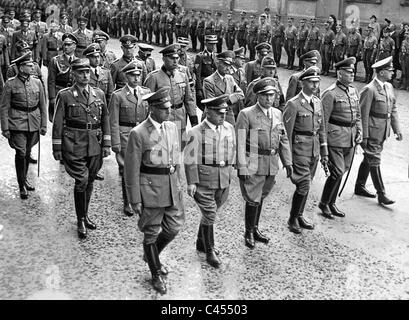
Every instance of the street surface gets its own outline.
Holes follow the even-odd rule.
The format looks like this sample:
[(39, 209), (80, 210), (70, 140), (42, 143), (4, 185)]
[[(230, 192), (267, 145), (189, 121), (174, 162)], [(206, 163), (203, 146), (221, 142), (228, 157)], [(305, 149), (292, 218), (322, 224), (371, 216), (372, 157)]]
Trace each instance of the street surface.
[[(185, 194), (186, 222), (180, 233), (161, 255), (161, 261), (171, 269), (167, 279), (168, 293), (162, 297), (151, 288), (149, 267), (142, 259), (142, 235), (137, 226), (138, 216), (126, 217), (122, 212), (121, 182), (114, 154), (104, 160), (104, 181), (96, 181), (89, 212), (91, 218), (98, 224), (98, 229), (89, 233), (86, 241), (80, 241), (77, 236), (73, 196), (73, 181), (58, 162), (53, 159), (51, 149), (51, 123), (45, 137), (41, 137), (41, 177), (37, 178), (37, 165), (30, 165), (29, 179), (36, 187), (27, 200), (20, 200), (14, 166), (14, 153), (3, 136), (0, 141), (0, 299), (288, 299), (409, 299), (409, 184), (408, 180), (409, 146), (409, 91), (396, 91), (398, 109), (404, 140), (398, 143), (393, 136), (385, 143), (381, 166), (387, 194), (397, 202), (388, 208), (379, 206), (376, 200), (354, 196), (353, 189), (362, 154), (361, 149), (357, 152), (347, 186), (337, 204), (346, 212), (346, 217), (330, 221), (319, 215), (318, 205), (325, 178), (322, 168), (317, 171), (304, 215), (315, 223), (315, 230), (296, 235), (288, 231), (287, 227), (291, 198), (295, 188), (281, 169), (271, 195), (265, 200), (259, 228), (272, 239), (268, 245), (257, 243), (255, 249), (251, 250), (244, 246), (244, 202), (241, 196), (236, 175), (231, 186), (230, 195), (217, 220), (215, 227), (215, 242), (221, 253), (222, 267), (217, 270), (206, 264), (205, 255), (195, 250), (195, 243), (200, 217), (199, 211), (192, 198)], [(291, 71), (281, 68), (277, 71), (285, 93)], [(119, 58), (121, 50), (118, 40), (110, 40), (109, 47)], [(322, 77), (321, 91), (334, 82), (335, 77)], [(158, 66), (162, 66), (159, 48), (155, 48), (154, 57)], [(370, 177), (367, 188), (374, 191)], [(358, 89), (363, 88), (363, 83), (356, 82)], [(36, 146), (32, 156), (38, 157)]]

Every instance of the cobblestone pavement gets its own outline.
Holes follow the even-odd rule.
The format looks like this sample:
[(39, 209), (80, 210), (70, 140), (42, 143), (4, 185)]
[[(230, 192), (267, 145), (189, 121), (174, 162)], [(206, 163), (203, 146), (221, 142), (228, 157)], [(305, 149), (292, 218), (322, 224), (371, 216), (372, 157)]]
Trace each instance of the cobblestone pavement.
[[(148, 266), (142, 259), (142, 235), (137, 227), (137, 216), (127, 217), (122, 213), (120, 177), (114, 155), (106, 158), (104, 166), (105, 181), (96, 181), (89, 215), (98, 223), (98, 229), (90, 232), (85, 242), (77, 239), (73, 197), (73, 181), (65, 172), (63, 167), (53, 159), (51, 151), (51, 124), (41, 142), (41, 178), (36, 178), (37, 168), (31, 165), (28, 178), (36, 185), (36, 191), (31, 193), (28, 200), (20, 201), (14, 168), (14, 154), (4, 138), (0, 138), (1, 157), (0, 168), (0, 299), (35, 299), (39, 298), (60, 299), (409, 299), (409, 218), (408, 214), (409, 104), (409, 92), (397, 91), (398, 107), (404, 138), (404, 142), (398, 142), (392, 137), (386, 142), (382, 160), (382, 168), (387, 192), (397, 203), (389, 208), (380, 207), (374, 199), (359, 198), (353, 195), (353, 187), (362, 153), (356, 155), (350, 179), (338, 204), (347, 212), (346, 218), (329, 221), (320, 215), (317, 206), (325, 178), (322, 170), (318, 170), (307, 204), (306, 216), (316, 224), (315, 231), (305, 231), (300, 235), (291, 234), (286, 227), (294, 187), (281, 171), (271, 195), (266, 199), (259, 227), (272, 238), (268, 245), (258, 244), (253, 251), (244, 246), (244, 203), (240, 194), (237, 177), (233, 180), (229, 198), (218, 217), (215, 229), (215, 241), (221, 252), (222, 266), (218, 271), (207, 265), (204, 254), (197, 254), (194, 244), (200, 219), (198, 209), (192, 199), (185, 194), (186, 222), (181, 232), (163, 253), (161, 258), (171, 271), (167, 278), (168, 293), (162, 297), (152, 289), (149, 282), (150, 276)], [(285, 91), (290, 71), (279, 68), (279, 77)], [(323, 77), (321, 87), (325, 90), (335, 78)], [(109, 44), (119, 56), (120, 49), (118, 40), (111, 40)], [(161, 66), (160, 55), (155, 51), (153, 56)], [(355, 83), (361, 89), (363, 83)], [(37, 146), (32, 152), (36, 156)]]

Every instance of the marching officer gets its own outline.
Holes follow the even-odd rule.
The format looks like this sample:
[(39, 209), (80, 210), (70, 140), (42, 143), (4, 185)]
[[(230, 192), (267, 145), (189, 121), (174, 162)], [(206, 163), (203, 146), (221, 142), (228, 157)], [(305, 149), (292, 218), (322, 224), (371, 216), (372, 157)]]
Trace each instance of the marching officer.
[(409, 30), (408, 30), (404, 32), (405, 38), (403, 41), (401, 45), (400, 59), (402, 68), (402, 82), (400, 88), (400, 89), (405, 90), (405, 89), (409, 91)]
[(43, 65), (48, 68), (48, 66), (51, 60), (56, 56), (60, 54), (62, 47), (62, 43), (61, 39), (57, 33), (59, 28), (57, 24), (58, 23), (52, 22), (50, 24), (50, 28), (48, 33), (44, 35), (42, 42), (42, 49), (41, 49), (43, 61)]
[(275, 183), (275, 177), (279, 169), (279, 156), (287, 172), (287, 177), (290, 177), (292, 173), (292, 162), (291, 151), (289, 142), (284, 125), (281, 111), (273, 107), (277, 94), (276, 79), (268, 77), (262, 79), (255, 85), (253, 90), (257, 95), (257, 103), (250, 107), (243, 109), (239, 114), (236, 125), (237, 155), (237, 172), (239, 179), (241, 194), (245, 201), (245, 245), (253, 250), (256, 241), (264, 243), (269, 243), (269, 238), (260, 232), (259, 227), (259, 221), (263, 205), (263, 201), (271, 191)]
[(356, 57), (350, 57), (334, 65), (338, 71), (338, 78), (336, 82), (323, 92), (321, 101), (323, 106), (324, 120), (327, 136), (329, 164), (329, 172), (330, 174), (325, 183), (320, 202), (319, 207), (326, 218), (333, 219), (333, 215), (341, 217), (345, 217), (345, 213), (338, 209), (335, 203), (341, 183), (343, 175), (347, 172), (352, 164), (353, 155), (355, 151), (355, 145), (361, 143), (362, 139), (362, 128), (359, 104), (359, 94), (356, 88), (352, 86), (354, 79), (354, 70), (356, 61)]
[(267, 43), (259, 43), (255, 48), (257, 52), (257, 60), (251, 61), (245, 64), (244, 71), (245, 71), (246, 79), (247, 83), (249, 84), (255, 79), (261, 76), (261, 63), (264, 57), (268, 55), (271, 51), (271, 45)]
[(231, 74), (232, 64), (235, 57), (235, 53), (228, 50), (217, 55), (217, 70), (211, 75), (203, 80), (203, 88), (204, 98), (207, 99), (220, 96), (226, 94), (228, 94), (227, 104), (226, 121), (234, 126), (236, 118), (240, 111), (239, 108), (241, 101), (241, 106), (244, 99), (244, 94), (241, 88), (235, 81)]
[(225, 26), (225, 30), (224, 32), (226, 45), (228, 50), (233, 50), (234, 44), (235, 44), (236, 34), (236, 23), (235, 21), (232, 17), (232, 12), (230, 11), (227, 15), (227, 21)]
[(395, 44), (394, 40), (390, 37), (390, 32), (392, 31), (388, 28), (383, 29), (383, 38), (381, 38), (379, 45), (379, 52), (378, 50), (377, 61), (382, 60), (390, 56), (394, 57), (395, 48)]
[(98, 44), (100, 48), (100, 65), (104, 67), (109, 69), (111, 65), (117, 58), (114, 52), (111, 51), (106, 49), (107, 43), (110, 38), (108, 34), (103, 31), (99, 30), (95, 30), (93, 33), (93, 42)]
[(390, 136), (391, 126), (398, 142), (403, 139), (402, 133), (399, 124), (395, 97), (393, 87), (388, 81), (390, 81), (394, 70), (392, 62), (392, 56), (388, 57), (375, 63), (372, 67), (375, 71), (376, 76), (370, 83), (365, 86), (360, 96), (360, 104), (362, 124), (362, 141), (361, 146), (364, 152), (364, 158), (360, 166), (355, 186), (355, 194), (366, 197), (374, 198), (377, 197), (365, 188), (366, 181), (370, 172), (378, 197), (378, 203), (384, 205), (389, 205), (395, 202), (385, 195), (385, 189), (380, 169), (381, 154), (385, 140)]
[(214, 24), (214, 30), (215, 34), (217, 37), (216, 51), (217, 53), (221, 53), (222, 52), (223, 38), (223, 30), (225, 29), (224, 25), (224, 21), (219, 18), (223, 15), (222, 14), (221, 12), (216, 12), (216, 18)]
[[(355, 57), (355, 62), (356, 64), (358, 60), (362, 50), (362, 37), (359, 32), (356, 26), (352, 25), (349, 33), (347, 39), (346, 57)], [(354, 69), (355, 75), (356, 77), (357, 66), (355, 65)]]
[(321, 50), (322, 62), (322, 74), (328, 76), (331, 63), (332, 51), (333, 45), (333, 41), (335, 38), (335, 34), (331, 28), (330, 27), (330, 22), (327, 20), (324, 24), (325, 29), (323, 35)]
[(96, 224), (89, 219), (88, 209), (93, 189), (95, 177), (103, 162), (102, 158), (110, 154), (111, 139), (110, 135), (109, 118), (104, 92), (97, 88), (93, 88), (89, 85), (90, 73), (89, 59), (74, 59), (71, 64), (72, 74), (76, 83), (72, 86), (64, 89), (58, 93), (57, 102), (52, 131), (52, 147), (55, 160), (63, 161), (67, 173), (75, 180), (74, 193), (74, 200), (77, 219), (77, 230), (79, 238), (86, 238), (88, 229), (96, 229)]
[(149, 89), (138, 85), (139, 78), (141, 75), (141, 70), (135, 62), (131, 62), (121, 70), (126, 76), (127, 80), (127, 84), (113, 93), (108, 107), (110, 119), (112, 151), (115, 153), (119, 169), (122, 176), (122, 193), (124, 205), (123, 212), (128, 216), (132, 216), (133, 212), (128, 200), (125, 185), (125, 181), (123, 176), (124, 162), (129, 134), (132, 129), (147, 118), (148, 112), (148, 103), (141, 98), (146, 94), (151, 93)]
[(198, 237), (196, 243), (196, 249), (200, 252), (205, 252), (207, 262), (212, 266), (216, 268), (220, 267), (221, 262), (218, 256), (218, 250), (214, 248), (214, 225), (217, 213), (228, 198), (230, 184), (232, 177), (232, 165), (235, 161), (236, 145), (234, 127), (224, 119), (228, 107), (227, 102), (229, 95), (224, 95), (203, 100), (202, 103), (205, 107), (206, 118), (199, 124), (188, 131), (188, 142), (184, 156), (185, 171), (188, 186), (187, 191), (188, 195), (193, 197), (201, 212), (201, 219), (199, 227)]
[(138, 46), (139, 48), (138, 54), (138, 58), (143, 61), (146, 67), (147, 74), (148, 74), (153, 71), (157, 69), (156, 68), (155, 62), (153, 58), (151, 58), (151, 54), (154, 49), (151, 45), (147, 44), (140, 43)]
[(284, 33), (285, 28), (283, 24), (281, 22), (281, 16), (277, 14), (275, 17), (274, 22), (271, 27), (272, 29), (272, 36), (271, 41), (274, 58), (278, 67), (280, 66), (281, 57), (285, 34)]
[[(290, 77), (288, 86), (286, 94), (286, 101), (290, 100), (292, 98), (298, 94), (302, 89), (302, 84), (299, 78), (300, 78), (301, 74), (307, 69), (313, 66), (317, 66), (319, 54), (319, 52), (315, 50), (306, 53), (302, 56), (299, 58), (303, 61), (304, 65), (304, 70), (300, 72), (292, 74)], [(318, 97), (319, 95), (319, 89), (318, 87), (317, 91)]]
[(198, 36), (197, 31), (199, 20), (196, 15), (196, 12), (193, 8), (191, 11), (190, 26), (189, 24), (190, 28), (189, 31), (192, 44), (192, 50), (193, 52), (197, 52), (197, 42)]
[(71, 62), (78, 58), (75, 55), (75, 51), (78, 40), (74, 34), (70, 33), (67, 33), (62, 36), (63, 46), (63, 53), (51, 59), (48, 69), (48, 87), (49, 109), (48, 107), (49, 117), (50, 121), (52, 121), (54, 113), (54, 108), (58, 92), (62, 89), (72, 86), (71, 67)]
[(121, 48), (123, 52), (123, 56), (112, 63), (110, 67), (112, 78), (116, 89), (122, 88), (126, 83), (126, 77), (121, 71), (126, 65), (132, 61), (136, 61), (140, 66), (142, 70), (142, 74), (140, 78), (141, 84), (145, 81), (147, 74), (147, 70), (145, 65), (142, 60), (134, 56), (134, 52), (137, 40), (135, 36), (129, 35), (123, 35), (119, 40), (121, 43)]
[(8, 141), (11, 148), (15, 149), (15, 166), (20, 195), (21, 199), (28, 199), (28, 191), (34, 191), (35, 189), (27, 180), (27, 173), (30, 160), (31, 149), (40, 139), (39, 134), (45, 135), (47, 130), (47, 116), (45, 95), (45, 91), (40, 80), (31, 76), (34, 66), (31, 56), (31, 52), (28, 52), (12, 62), (18, 66), (18, 75), (6, 81), (3, 90), (0, 106), (0, 113), (2, 134)]
[(11, 60), (15, 60), (17, 57), (15, 44), (20, 40), (26, 41), (29, 45), (33, 55), (33, 59), (35, 62), (39, 62), (39, 46), (38, 37), (33, 31), (29, 29), (29, 23), (30, 17), (26, 15), (22, 15), (21, 19), (20, 17), (21, 26), (19, 30), (14, 32), (12, 37), (11, 46)]
[(255, 48), (257, 44), (258, 26), (258, 25), (255, 19), (255, 15), (251, 14), (249, 24), (248, 23), (247, 28), (246, 37), (247, 35), (246, 41), (248, 46), (249, 52), (249, 60), (251, 61), (255, 59), (255, 56), (256, 52)]
[(133, 209), (139, 216), (138, 227), (144, 233), (143, 246), (145, 259), (148, 263), (152, 278), (152, 287), (163, 295), (167, 292), (166, 285), (162, 277), (168, 273), (167, 268), (161, 264), (159, 256), (162, 251), (177, 235), (185, 220), (184, 210), (179, 210), (183, 205), (180, 176), (180, 146), (178, 137), (178, 129), (175, 123), (168, 121), (172, 104), (169, 94), (169, 87), (162, 87), (158, 91), (148, 94), (142, 98), (149, 103), (150, 113), (147, 119), (131, 130), (126, 150), (124, 166), (124, 176), (128, 197)]
[(374, 64), (377, 51), (378, 40), (377, 39), (375, 35), (373, 26), (369, 25), (368, 24), (367, 31), (367, 35), (364, 40), (363, 47), (363, 59), (365, 70), (365, 83), (369, 83), (372, 79), (373, 75), (373, 71), (372, 66)]
[(284, 44), (285, 50), (288, 56), (287, 69), (293, 69), (295, 56), (296, 41), (297, 35), (297, 30), (295, 26), (293, 24), (293, 20), (295, 20), (291, 17), (289, 18), (288, 19), (288, 24), (284, 31)]
[(179, 138), (181, 141), (181, 149), (183, 150), (185, 143), (185, 134), (188, 115), (192, 127), (198, 124), (198, 118), (196, 114), (196, 107), (190, 86), (188, 77), (186, 73), (179, 70), (179, 65), (178, 65), (180, 45), (178, 44), (174, 44), (164, 48), (159, 52), (163, 55), (162, 59), (164, 63), (162, 67), (150, 73), (143, 84), (153, 92), (154, 92), (164, 87), (170, 87), (171, 89), (170, 94), (172, 107), (171, 108), (171, 114), (169, 120), (176, 123), (180, 131)]
[(60, 21), (59, 30), (57, 30), (63, 34), (67, 33), (71, 33), (73, 32), (73, 28), (69, 25), (68, 24), (68, 13), (65, 11), (61, 11), (60, 14)]
[(342, 25), (338, 24), (336, 28), (337, 33), (336, 33), (333, 46), (334, 46), (333, 52), (334, 62), (335, 63), (337, 63), (343, 60), (344, 60), (346, 51), (347, 40), (346, 36), (342, 30)]
[(249, 23), (246, 17), (246, 13), (247, 12), (243, 11), (241, 13), (241, 19), (237, 24), (237, 31), (236, 36), (239, 47), (244, 47), (245, 51), (245, 55), (246, 54), (247, 48), (246, 34), (247, 28), (248, 23)]
[(302, 91), (296, 96), (288, 101), (285, 107), (283, 117), (285, 126), (291, 146), (293, 166), (293, 173), (290, 180), (296, 185), (296, 190), (293, 196), (290, 217), (288, 221), (289, 231), (296, 233), (301, 233), (301, 228), (308, 229), (313, 229), (314, 225), (309, 222), (302, 216), (310, 188), (311, 181), (313, 180), (317, 167), (320, 154), (321, 156), (321, 161), (324, 166), (328, 164), (328, 157), (327, 142), (322, 104), (319, 98), (315, 96), (318, 90), (320, 79), (320, 71), (318, 67), (312, 66), (304, 71), (299, 78), (302, 83)]
[[(263, 42), (270, 43), (271, 39), (271, 25), (268, 23), (267, 18), (267, 14), (264, 13), (260, 15), (260, 23), (257, 29), (257, 35), (256, 44), (262, 43)], [(253, 55), (253, 60), (250, 56), (250, 61), (254, 60), (254, 56)], [(251, 50), (250, 53), (251, 55)]]
[(77, 37), (78, 41), (75, 52), (75, 55), (80, 58), (84, 57), (83, 56), (83, 52), (85, 49), (87, 47), (92, 43), (93, 33), (92, 31), (86, 28), (86, 27), (88, 20), (85, 16), (81, 16), (77, 19), (78, 23), (78, 29), (72, 33)]
[(320, 52), (321, 47), (322, 37), (320, 30), (316, 25), (316, 20), (317, 19), (313, 18), (310, 20), (311, 26), (311, 28), (309, 29), (306, 41), (304, 47), (305, 52), (316, 50)]
[(216, 61), (216, 57), (214, 51), (215, 46), (217, 43), (217, 37), (214, 35), (206, 35), (205, 38), (206, 46), (204, 50), (198, 54), (196, 56), (194, 63), (196, 78), (196, 102), (198, 107), (203, 111), (204, 107), (203, 108), (200, 101), (204, 99), (203, 86), (203, 79), (209, 76), (217, 70)]
[(305, 49), (305, 44), (308, 36), (309, 30), (309, 29), (306, 24), (306, 19), (302, 18), (301, 20), (300, 18), (300, 24), (298, 29), (297, 38), (297, 45), (296, 43), (297, 49), (297, 54), (299, 58), (299, 71), (302, 71), (304, 67), (304, 64), (301, 58), (307, 51)]

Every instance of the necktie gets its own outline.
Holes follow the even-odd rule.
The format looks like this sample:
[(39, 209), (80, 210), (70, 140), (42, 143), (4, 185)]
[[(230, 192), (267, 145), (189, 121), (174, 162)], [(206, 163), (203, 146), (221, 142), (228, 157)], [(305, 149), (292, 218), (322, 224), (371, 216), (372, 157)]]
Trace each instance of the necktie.
[(134, 89), (134, 95), (136, 99), (137, 100), (138, 100), (137, 91), (138, 90)]
[(267, 116), (270, 120), (271, 118), (271, 113), (269, 108), (267, 111)]
[(83, 91), (83, 94), (87, 102), (88, 102), (89, 96), (88, 92), (87, 92), (85, 88)]
[(310, 105), (313, 110), (314, 108), (314, 104), (312, 99), (311, 98)]
[(72, 61), (72, 57), (69, 57), (69, 63), (73, 62)]
[(97, 79), (98, 79), (99, 75), (98, 73), (98, 69), (96, 68), (95, 67), (95, 72), (94, 72)]

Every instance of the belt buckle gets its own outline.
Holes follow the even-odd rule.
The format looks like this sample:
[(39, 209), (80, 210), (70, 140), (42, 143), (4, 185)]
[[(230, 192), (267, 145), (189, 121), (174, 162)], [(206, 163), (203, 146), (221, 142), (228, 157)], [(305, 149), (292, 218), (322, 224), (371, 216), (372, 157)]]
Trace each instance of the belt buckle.
[(272, 154), (270, 155), (274, 155), (278, 152), (277, 151), (276, 149), (272, 149), (270, 153)]
[(175, 171), (175, 166), (171, 165), (170, 164), (169, 169), (170, 174), (173, 174)]
[(391, 116), (391, 114), (389, 112), (387, 115), (388, 120)]
[(226, 165), (225, 160), (224, 162), (223, 160), (219, 162), (220, 167), (224, 167)]
[(86, 129), (88, 130), (92, 130), (92, 123), (88, 122), (87, 124), (86, 122)]

